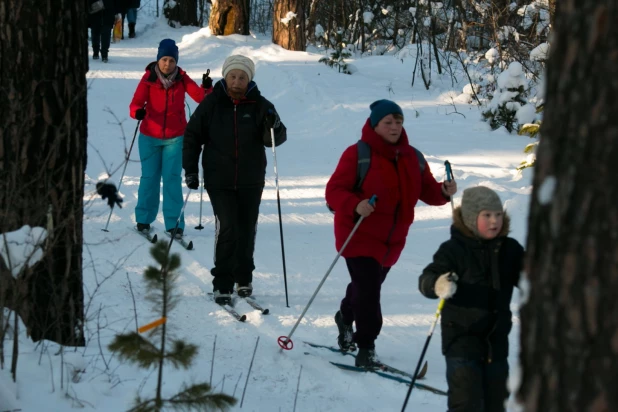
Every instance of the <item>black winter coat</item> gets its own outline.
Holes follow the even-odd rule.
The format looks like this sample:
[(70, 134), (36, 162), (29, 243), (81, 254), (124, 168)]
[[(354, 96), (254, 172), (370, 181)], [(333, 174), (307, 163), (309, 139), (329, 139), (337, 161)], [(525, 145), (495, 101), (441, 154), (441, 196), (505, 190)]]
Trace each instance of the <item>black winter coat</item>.
[[(96, 25), (100, 25), (110, 27), (114, 26), (115, 18), (116, 14), (120, 13), (119, 5), (118, 5), (116, 0), (103, 0), (104, 6), (104, 10), (98, 12), (93, 14), (88, 14), (88, 27), (92, 27)], [(89, 0), (88, 10), (90, 10), (90, 5), (97, 0)]]
[[(251, 81), (245, 98), (240, 100), (234, 100), (227, 94), (225, 80), (220, 80), (215, 85), (213, 91), (200, 104), (190, 119), (185, 132), (183, 148), (183, 168), (187, 174), (199, 172), (198, 161), (203, 146), (202, 166), (204, 171), (204, 179), (206, 188), (231, 189), (257, 187), (264, 187), (267, 160), (264, 147), (272, 147), (270, 129), (265, 127), (265, 117), (269, 109), (275, 110), (273, 105), (261, 95), (255, 83)], [(275, 130), (275, 145), (278, 146), (287, 140), (286, 128), (281, 122)]]
[(505, 213), (503, 228), (499, 236), (491, 240), (483, 240), (476, 237), (463, 223), (461, 209), (457, 208), (454, 212), (454, 222), (451, 228), (451, 239), (443, 243), (433, 258), (433, 262), (426, 267), (419, 279), (419, 290), (427, 297), (437, 299), (434, 289), (435, 283), (439, 276), (448, 272), (454, 272), (458, 276), (456, 293), (446, 301), (442, 313), (442, 353), (448, 357), (459, 357), (489, 362), (507, 358), (509, 349), (508, 336), (512, 326), (510, 305), (514, 286), (518, 285), (520, 273), (523, 267), (524, 249), (515, 239), (508, 237), (510, 219)]
[(127, 3), (127, 8), (139, 8), (140, 6), (140, 0), (128, 0)]

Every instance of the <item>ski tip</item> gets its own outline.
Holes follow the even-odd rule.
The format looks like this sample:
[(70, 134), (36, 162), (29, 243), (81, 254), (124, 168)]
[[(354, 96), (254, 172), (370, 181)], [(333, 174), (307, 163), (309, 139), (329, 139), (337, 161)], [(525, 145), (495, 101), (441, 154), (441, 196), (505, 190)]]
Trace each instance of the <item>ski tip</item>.
[(239, 319), (240, 322), (245, 322), (247, 317), (245, 316), (247, 315), (242, 315)]
[(150, 242), (155, 243), (159, 240), (158, 239), (157, 234), (156, 234), (152, 237), (152, 241)]
[(270, 313), (269, 310), (270, 309), (264, 309), (262, 312), (263, 315), (266, 315)]
[(187, 247), (187, 250), (193, 250), (193, 243), (194, 242), (190, 241)]

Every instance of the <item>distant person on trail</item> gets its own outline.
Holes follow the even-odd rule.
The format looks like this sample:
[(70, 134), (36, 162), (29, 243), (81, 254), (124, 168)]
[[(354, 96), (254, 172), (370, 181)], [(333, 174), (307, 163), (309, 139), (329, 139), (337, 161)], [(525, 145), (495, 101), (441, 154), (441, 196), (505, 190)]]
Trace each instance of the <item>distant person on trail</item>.
[(122, 11), (122, 20), (123, 34), (122, 38), (124, 39), (124, 27), (125, 17), (127, 18), (129, 31), (128, 38), (136, 38), (135, 28), (137, 17), (137, 13), (140, 6), (140, 0), (120, 0), (124, 3), (125, 7)]
[(205, 74), (200, 88), (177, 64), (179, 56), (177, 44), (172, 39), (165, 39), (160, 42), (156, 61), (147, 65), (146, 71), (138, 85), (130, 105), (130, 117), (141, 121), (139, 140), (139, 152), (141, 164), (141, 175), (138, 193), (138, 200), (135, 212), (138, 231), (149, 232), (158, 213), (159, 205), (161, 180), (163, 180), (163, 211), (165, 230), (171, 233), (180, 219), (176, 236), (181, 237), (185, 228), (184, 216), (180, 216), (183, 204), (182, 185), (182, 158), (183, 138), (187, 123), (185, 111), (185, 92), (199, 104), (212, 90), (212, 79)]
[(508, 237), (510, 222), (499, 197), (493, 190), (483, 186), (464, 189), (461, 206), (455, 209), (451, 229), (451, 238), (441, 245), (433, 258), (433, 262), (424, 269), (419, 279), (419, 289), (425, 297), (445, 299), (441, 320), (442, 352), (446, 360), (446, 374), (448, 386), (448, 412), (476, 411), (493, 412), (505, 412), (504, 403), (508, 397), (507, 380), (509, 371), (508, 356), (508, 336), (512, 326), (510, 305), (514, 287), (518, 285), (520, 273), (523, 268), (524, 249), (515, 239)]
[(272, 103), (262, 96), (254, 80), (255, 68), (253, 60), (241, 55), (232, 55), (225, 60), (222, 69), (223, 79), (215, 84), (213, 93), (200, 104), (191, 118), (186, 130), (183, 151), (183, 163), (186, 185), (191, 189), (199, 189), (199, 158), (203, 148), (202, 163), (204, 178), (204, 186), (208, 193), (216, 220), (214, 267), (211, 272), (214, 277), (213, 288), (215, 301), (220, 304), (231, 302), (235, 282), (237, 294), (243, 297), (251, 296), (253, 291), (252, 278), (255, 267), (253, 258), (259, 211), (267, 164), (265, 147), (272, 147), (271, 130), (272, 128), (276, 147), (285, 142), (287, 138), (286, 128), (281, 121)]
[(115, 19), (115, 15), (120, 11), (116, 0), (89, 0), (90, 8), (88, 18), (88, 26), (91, 30), (91, 40), (93, 51), (93, 60), (97, 60), (101, 58), (102, 62), (107, 63), (109, 50), (111, 41), (112, 30)]
[[(371, 113), (362, 129), (361, 142), (350, 146), (344, 151), (334, 172), (326, 186), (326, 202), (335, 213), (334, 222), (336, 249), (340, 250), (359, 218), (363, 215), (364, 219), (343, 252), (351, 279), (334, 320), (339, 330), (338, 343), (342, 351), (355, 351), (358, 345), (359, 352), (356, 358), (356, 366), (371, 369), (379, 368), (381, 365), (376, 355), (375, 342), (383, 325), (380, 298), (381, 286), (391, 268), (397, 261), (405, 245), (409, 229), (414, 219), (414, 209), (419, 199), (430, 205), (440, 206), (447, 203), (457, 190), (456, 182), (437, 183), (421, 153), (409, 144), (408, 136), (403, 126), (404, 116), (400, 106), (390, 100), (378, 100), (370, 105)], [(360, 188), (355, 191), (360, 144), (370, 147), (370, 166)], [(373, 206), (368, 202), (375, 193), (378, 201)], [(356, 322), (356, 333), (352, 328)]]

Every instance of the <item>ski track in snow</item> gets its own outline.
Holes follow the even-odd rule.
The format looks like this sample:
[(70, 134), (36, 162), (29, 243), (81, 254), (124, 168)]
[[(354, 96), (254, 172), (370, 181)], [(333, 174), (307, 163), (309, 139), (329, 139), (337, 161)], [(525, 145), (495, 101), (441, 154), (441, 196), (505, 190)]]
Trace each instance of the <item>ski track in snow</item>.
[[(200, 346), (200, 354), (188, 372), (165, 368), (165, 393), (174, 394), (183, 382), (209, 381), (214, 336), (217, 340), (212, 384), (217, 389), (236, 396), (240, 400), (256, 338), (261, 337), (242, 410), (261, 411), (292, 411), (299, 370), (303, 365), (297, 411), (367, 411), (400, 410), (408, 387), (375, 375), (342, 371), (328, 364), (329, 360), (352, 364), (353, 358), (305, 346), (303, 340), (335, 346), (337, 333), (333, 318), (349, 280), (343, 259), (338, 262), (294, 335), (295, 349), (281, 352), (275, 339), (288, 334), (336, 255), (331, 214), (324, 205), (324, 188), (344, 149), (358, 140), (372, 100), (393, 98), (405, 109), (405, 126), (412, 144), (424, 152), (433, 173), (439, 181), (444, 177), (444, 160), (450, 159), (459, 188), (456, 206), (465, 187), (485, 184), (498, 191), (512, 218), (513, 236), (524, 244), (531, 174), (526, 170), (521, 180), (514, 179), (513, 170), (520, 163), (527, 138), (488, 130), (475, 106), (458, 105), (465, 117), (448, 115), (453, 108), (436, 97), (450, 87), (450, 80), (437, 78), (431, 92), (409, 87), (414, 58), (400, 60), (387, 57), (367, 57), (353, 62), (360, 71), (352, 76), (341, 75), (317, 62), (323, 54), (285, 51), (266, 39), (238, 36), (212, 37), (206, 28), (192, 34), (191, 28), (171, 29), (162, 22), (139, 16), (137, 38), (112, 45), (109, 64), (91, 60), (88, 74), (89, 138), (84, 226), (84, 277), (87, 299), (97, 289), (87, 314), (89, 347), (77, 351), (87, 365), (78, 383), (67, 383), (71, 394), (96, 410), (115, 411), (128, 409), (141, 384), (143, 397), (153, 395), (157, 375), (120, 362), (105, 347), (115, 334), (135, 328), (131, 282), (140, 326), (160, 317), (144, 298), (146, 290), (141, 277), (146, 266), (153, 264), (148, 243), (127, 228), (133, 224), (140, 170), (137, 141), (122, 182), (123, 208), (114, 210), (108, 233), (102, 232), (110, 210), (95, 194), (94, 184), (106, 170), (114, 171), (112, 178), (118, 182), (136, 122), (128, 117), (128, 104), (146, 65), (155, 59), (157, 43), (166, 36), (178, 40), (180, 49), (179, 65), (198, 83), (208, 67), (214, 80), (220, 79), (222, 61), (232, 53), (243, 53), (256, 60), (256, 81), (263, 94), (274, 103), (289, 131), (288, 142), (277, 149), (277, 153), (290, 308), (286, 308), (275, 184), (271, 150), (267, 149), (267, 180), (260, 211), (255, 257), (254, 287), (257, 301), (272, 312), (264, 316), (239, 300), (237, 310), (248, 315), (245, 323), (238, 322), (207, 298), (212, 289), (210, 270), (213, 264), (214, 222), (207, 194), (203, 193), (202, 215), (199, 219), (200, 191), (192, 191), (186, 210), (186, 234), (196, 247), (190, 252), (174, 244), (172, 251), (181, 255), (182, 265), (177, 285), (178, 305), (167, 319), (170, 330), (178, 337)], [(398, 264), (390, 272), (382, 290), (383, 330), (377, 342), (378, 355), (387, 363), (412, 374), (438, 303), (424, 298), (418, 291), (418, 276), (439, 245), (449, 237), (451, 206), (431, 207), (419, 203), (406, 247)], [(0, 375), (3, 386), (15, 389), (21, 410), (70, 410), (77, 404), (65, 398), (57, 382), (61, 360), (52, 344), (38, 367), (39, 349), (22, 333), (18, 384), (10, 385), (7, 371)], [(444, 360), (440, 352), (440, 331), (438, 327), (428, 350), (429, 371), (424, 382), (446, 391)], [(415, 388), (407, 411), (445, 411), (447, 399)], [(511, 334), (511, 363), (516, 362), (519, 330), (517, 321)], [(155, 225), (162, 240), (163, 220), (160, 212)], [(55, 392), (51, 390), (50, 364), (54, 369)], [(191, 113), (198, 105), (187, 97)], [(97, 310), (103, 329), (97, 334)], [(200, 222), (206, 227), (200, 232), (193, 228)], [(111, 368), (106, 373), (102, 354)], [(388, 94), (389, 84), (397, 94)]]

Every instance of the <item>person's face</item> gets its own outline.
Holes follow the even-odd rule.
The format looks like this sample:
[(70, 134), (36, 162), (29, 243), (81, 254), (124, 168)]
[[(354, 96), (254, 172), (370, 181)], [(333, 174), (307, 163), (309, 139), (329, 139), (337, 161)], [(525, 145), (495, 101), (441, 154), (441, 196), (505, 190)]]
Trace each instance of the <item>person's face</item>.
[(494, 211), (482, 210), (479, 214), (477, 218), (477, 229), (480, 237), (484, 239), (494, 239), (502, 231), (504, 215), (502, 211)]
[(225, 78), (229, 95), (235, 98), (240, 98), (244, 96), (247, 90), (250, 81), (248, 75), (243, 71), (239, 69), (233, 69), (228, 72)]
[(391, 114), (383, 117), (374, 129), (378, 135), (380, 135), (383, 139), (392, 144), (397, 143), (401, 135), (403, 127), (403, 118), (397, 118)]
[(169, 56), (164, 56), (158, 61), (158, 65), (159, 69), (163, 74), (168, 75), (172, 73), (176, 67), (176, 62), (174, 58)]

